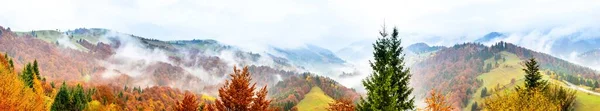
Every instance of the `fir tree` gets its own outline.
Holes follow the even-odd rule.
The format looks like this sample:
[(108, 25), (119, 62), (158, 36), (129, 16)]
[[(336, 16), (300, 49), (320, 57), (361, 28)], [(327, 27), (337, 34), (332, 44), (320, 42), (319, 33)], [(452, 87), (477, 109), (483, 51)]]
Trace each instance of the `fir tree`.
[(477, 102), (474, 102), (471, 107), (471, 111), (477, 111), (478, 107)]
[(546, 81), (542, 80), (542, 76), (539, 71), (539, 66), (535, 58), (531, 58), (525, 62), (525, 66), (526, 68), (522, 70), (525, 71), (525, 86), (527, 89), (542, 88), (542, 89), (545, 88), (546, 84)]
[(21, 77), (26, 86), (31, 87), (29, 88), (33, 88), (33, 80), (34, 76), (33, 78), (34, 75), (32, 71), (31, 64), (28, 63), (23, 70), (21, 74)]
[(89, 101), (86, 96), (87, 96), (84, 91), (83, 87), (82, 86), (78, 84), (71, 92), (72, 100), (71, 104), (77, 109), (82, 110), (83, 110)]
[(73, 106), (69, 106), (70, 102), (71, 102), (70, 99), (69, 92), (65, 83), (64, 82), (59, 90), (59, 91), (54, 99), (54, 101), (51, 107), (51, 109), (52, 111), (56, 111), (71, 110), (69, 109)]
[(32, 72), (36, 75), (36, 77), (41, 79), (40, 76), (39, 67), (38, 69), (38, 64), (37, 60), (34, 60), (33, 66), (30, 68), (32, 68)]
[(357, 105), (357, 110), (371, 111), (380, 110), (388, 111), (397, 110), (409, 110), (414, 108), (414, 97), (409, 97), (413, 89), (408, 86), (411, 75), (408, 68), (404, 66), (404, 55), (402, 54), (403, 48), (401, 46), (401, 41), (398, 37), (398, 31), (395, 27), (390, 37), (386, 31), (385, 26), (384, 26), (382, 31), (378, 33), (382, 36), (373, 44), (374, 50), (374, 62), (369, 62), (374, 72), (369, 77), (362, 81), (367, 91), (367, 98), (361, 98), (361, 102)]

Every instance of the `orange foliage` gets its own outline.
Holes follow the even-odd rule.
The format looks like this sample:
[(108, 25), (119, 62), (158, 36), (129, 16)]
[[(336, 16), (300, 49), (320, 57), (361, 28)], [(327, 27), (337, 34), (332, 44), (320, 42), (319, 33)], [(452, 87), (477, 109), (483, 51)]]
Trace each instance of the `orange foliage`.
[(352, 101), (349, 99), (342, 98), (340, 99), (339, 99), (331, 103), (329, 103), (329, 107), (327, 109), (330, 111), (353, 111), (355, 110), (355, 106), (354, 106)]
[(216, 100), (214, 104), (218, 110), (223, 111), (262, 111), (273, 110), (275, 109), (269, 108), (270, 100), (266, 100), (266, 95), (267, 93), (266, 86), (262, 88), (259, 92), (254, 93), (255, 88), (256, 84), (250, 85), (251, 77), (248, 71), (248, 67), (244, 67), (243, 70), (239, 70), (234, 65), (234, 73), (230, 75), (232, 79), (230, 80), (226, 80), (225, 85), (219, 89), (219, 95), (220, 99)]
[(186, 91), (184, 99), (180, 102), (179, 101), (175, 103), (174, 109), (177, 111), (198, 111), (199, 105), (198, 101), (197, 100), (195, 95), (191, 93), (187, 92)]
[(430, 96), (426, 98), (427, 107), (426, 108), (427, 111), (450, 111), (454, 109), (451, 106), (443, 95), (438, 92), (434, 90), (433, 89), (430, 93)]
[(44, 100), (45, 96), (44, 97), (43, 92), (40, 87), (41, 87), (39, 80), (36, 78), (34, 78), (34, 84), (37, 90), (34, 91), (32, 88), (25, 86), (24, 82), (19, 79), (17, 74), (12, 70), (10, 70), (6, 61), (7, 59), (2, 56), (0, 59), (0, 97), (3, 99), (0, 99), (0, 109), (5, 110), (16, 110), (33, 111), (37, 111), (46, 110), (46, 105)]

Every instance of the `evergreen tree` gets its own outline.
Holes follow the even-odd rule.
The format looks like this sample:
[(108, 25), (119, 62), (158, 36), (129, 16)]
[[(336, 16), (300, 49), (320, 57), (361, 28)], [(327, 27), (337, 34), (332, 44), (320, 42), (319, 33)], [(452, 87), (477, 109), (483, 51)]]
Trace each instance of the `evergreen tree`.
[(542, 80), (542, 76), (539, 71), (539, 66), (535, 58), (530, 58), (532, 59), (527, 60), (525, 64), (525, 69), (522, 70), (525, 71), (525, 86), (527, 89), (542, 88), (542, 89), (545, 88), (546, 84), (546, 81)]
[(33, 78), (34, 75), (32, 71), (31, 64), (28, 63), (23, 70), (21, 74), (21, 77), (26, 86), (31, 87), (29, 88), (33, 88), (33, 80), (34, 76)]
[(14, 70), (14, 64), (12, 59), (9, 59), (9, 64), (12, 70), (13, 68)]
[(477, 111), (478, 109), (478, 107), (477, 102), (475, 102), (472, 104), (471, 111)]
[(51, 111), (58, 111), (71, 110), (72, 106), (69, 105), (71, 101), (70, 100), (69, 92), (65, 83), (64, 82), (59, 90), (59, 91), (54, 99), (54, 101), (51, 107)]
[(33, 66), (30, 68), (32, 68), (32, 72), (36, 75), (36, 77), (41, 79), (40, 76), (39, 67), (38, 69), (38, 64), (37, 60), (34, 60)]
[(357, 107), (357, 110), (366, 111), (373, 111), (382, 110), (386, 111), (401, 110), (409, 110), (414, 108), (414, 97), (409, 97), (413, 89), (408, 86), (411, 75), (408, 68), (404, 66), (404, 55), (402, 54), (403, 48), (401, 46), (401, 41), (398, 37), (398, 31), (395, 27), (390, 37), (388, 34), (384, 26), (382, 31), (378, 33), (382, 36), (373, 44), (374, 50), (374, 62), (369, 62), (374, 72), (369, 77), (362, 81), (367, 91), (367, 98), (361, 98), (361, 100)]
[(594, 86), (594, 90), (596, 88), (599, 88), (600, 87), (598, 82), (597, 80), (594, 84), (595, 87)]
[(481, 90), (481, 94), (480, 97), (482, 98), (487, 96), (487, 87), (485, 87)]
[(71, 104), (77, 109), (82, 110), (83, 110), (89, 101), (86, 96), (86, 95), (82, 86), (78, 84), (71, 92), (72, 100)]

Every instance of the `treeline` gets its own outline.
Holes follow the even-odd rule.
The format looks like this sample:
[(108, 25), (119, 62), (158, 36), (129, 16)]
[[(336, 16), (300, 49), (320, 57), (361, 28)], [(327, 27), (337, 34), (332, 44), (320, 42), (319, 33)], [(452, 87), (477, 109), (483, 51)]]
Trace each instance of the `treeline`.
[(579, 76), (575, 76), (570, 74), (558, 73), (559, 74), (555, 74), (560, 78), (558, 79), (563, 80), (571, 83), (577, 85), (582, 85), (587, 86), (593, 89), (599, 88), (600, 86), (598, 81), (593, 79), (587, 79)]

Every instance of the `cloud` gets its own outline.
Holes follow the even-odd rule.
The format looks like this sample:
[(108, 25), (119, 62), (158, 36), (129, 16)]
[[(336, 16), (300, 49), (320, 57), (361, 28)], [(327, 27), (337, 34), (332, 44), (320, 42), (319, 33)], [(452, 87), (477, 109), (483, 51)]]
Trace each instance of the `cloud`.
[[(407, 43), (427, 41), (441, 45), (450, 45), (478, 37), (492, 31), (507, 32), (520, 32), (572, 25), (589, 26), (600, 24), (596, 22), (600, 17), (600, 2), (591, 0), (562, 1), (558, 0), (532, 0), (528, 1), (514, 0), (423, 0), (419, 1), (403, 0), (376, 0), (372, 1), (346, 0), (342, 1), (332, 0), (327, 1), (313, 0), (304, 1), (284, 0), (255, 0), (251, 1), (239, 0), (137, 0), (130, 1), (112, 0), (101, 1), (83, 0), (59, 0), (55, 1), (33, 0), (1, 1), (4, 5), (0, 10), (3, 16), (0, 20), (0, 24), (12, 27), (16, 30), (55, 29), (71, 29), (81, 27), (94, 27), (107, 28), (137, 35), (164, 40), (212, 38), (230, 44), (234, 44), (246, 47), (257, 47), (263, 44), (269, 44), (281, 47), (295, 47), (310, 43), (336, 50), (352, 42), (367, 39), (373, 39), (377, 37), (377, 31), (384, 22), (390, 26), (396, 26), (406, 35), (417, 34), (418, 36), (407, 38)], [(444, 42), (430, 41), (437, 38), (452, 40)]]

